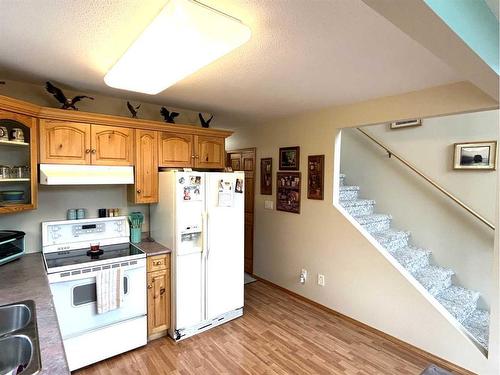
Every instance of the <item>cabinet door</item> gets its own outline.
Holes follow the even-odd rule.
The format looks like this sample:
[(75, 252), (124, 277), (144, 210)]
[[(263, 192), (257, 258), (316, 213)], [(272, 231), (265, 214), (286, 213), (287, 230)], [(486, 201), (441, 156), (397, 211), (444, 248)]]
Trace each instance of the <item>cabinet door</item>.
[(95, 165), (133, 165), (134, 147), (134, 130), (127, 128), (96, 125), (91, 125), (91, 163)]
[(136, 130), (135, 135), (136, 160), (135, 167), (135, 189), (132, 200), (136, 203), (153, 203), (158, 202), (158, 134), (156, 131)]
[(152, 272), (148, 273), (148, 336), (164, 331), (169, 328), (170, 316), (170, 271), (168, 269), (160, 271)]
[(0, 202), (0, 214), (16, 212), (33, 209), (37, 208), (38, 178), (37, 157), (38, 159), (38, 130), (36, 118), (29, 116), (8, 111), (0, 110), (0, 127), (7, 129), (7, 133), (16, 128), (21, 129), (24, 137), (24, 142), (13, 142), (5, 138), (6, 135), (0, 139), (0, 160), (4, 165), (19, 166), (27, 166), (30, 168), (29, 175), (17, 181), (15, 176), (11, 176), (12, 180), (9, 182), (4, 181), (3, 188), (14, 189), (24, 192), (24, 200), (15, 204), (7, 202)]
[(164, 132), (160, 133), (159, 150), (159, 165), (162, 167), (192, 167), (194, 157), (193, 150), (193, 136), (191, 135)]
[(200, 136), (195, 136), (196, 153), (195, 154), (195, 167), (200, 168), (218, 168), (216, 169), (224, 168), (224, 143), (225, 139), (220, 137)]
[(90, 164), (90, 124), (48, 120), (41, 119), (40, 122), (40, 163), (71, 164)]

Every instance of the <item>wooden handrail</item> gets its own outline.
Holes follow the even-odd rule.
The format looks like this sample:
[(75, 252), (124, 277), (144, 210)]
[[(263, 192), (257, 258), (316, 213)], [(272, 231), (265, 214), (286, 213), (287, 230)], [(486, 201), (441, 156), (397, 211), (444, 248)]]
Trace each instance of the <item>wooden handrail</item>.
[(367, 137), (372, 141), (382, 148), (388, 153), (389, 157), (394, 157), (406, 166), (441, 192), (476, 218), (483, 223), (493, 230), (495, 230), (495, 226), (474, 210), (430, 178), (410, 163), (395, 153), (390, 149), (379, 141), (360, 128), (355, 128)]

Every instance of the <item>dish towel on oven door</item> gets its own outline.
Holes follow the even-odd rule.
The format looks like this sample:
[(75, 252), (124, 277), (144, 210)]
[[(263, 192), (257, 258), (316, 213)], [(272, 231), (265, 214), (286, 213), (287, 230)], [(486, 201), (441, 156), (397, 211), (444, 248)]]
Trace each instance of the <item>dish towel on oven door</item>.
[(98, 314), (102, 314), (112, 310), (120, 308), (121, 303), (123, 300), (123, 277), (121, 268), (114, 268), (100, 271), (96, 276), (97, 311)]

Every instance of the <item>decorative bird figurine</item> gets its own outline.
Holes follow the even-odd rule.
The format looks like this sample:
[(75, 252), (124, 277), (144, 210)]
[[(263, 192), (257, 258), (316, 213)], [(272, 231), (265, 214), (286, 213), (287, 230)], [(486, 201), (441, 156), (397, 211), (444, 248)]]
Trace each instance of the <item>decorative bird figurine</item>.
[(201, 113), (198, 114), (202, 127), (205, 128), (209, 128), (210, 123), (212, 120), (214, 116), (213, 114), (210, 118), (211, 119), (205, 120), (203, 117)]
[(132, 118), (137, 118), (138, 109), (142, 106), (140, 105), (139, 105), (135, 107), (132, 106), (128, 100), (127, 103), (127, 107), (130, 112), (132, 116)]
[(165, 107), (161, 107), (160, 114), (164, 117), (164, 121), (168, 123), (175, 123), (174, 118), (175, 120), (175, 117), (179, 116), (179, 113), (175, 112), (171, 112)]
[(78, 110), (75, 104), (85, 98), (89, 99), (94, 100), (94, 98), (89, 96), (84, 95), (80, 95), (76, 96), (71, 99), (67, 98), (64, 94), (63, 91), (52, 84), (48, 80), (46, 83), (46, 90), (51, 94), (62, 104), (61, 109), (71, 109)]

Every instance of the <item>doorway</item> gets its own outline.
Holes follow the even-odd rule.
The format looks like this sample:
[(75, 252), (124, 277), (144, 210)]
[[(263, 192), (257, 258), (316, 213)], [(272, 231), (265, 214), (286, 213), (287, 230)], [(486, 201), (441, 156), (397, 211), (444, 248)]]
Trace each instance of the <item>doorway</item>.
[(245, 175), (245, 217), (244, 240), (244, 271), (250, 274), (253, 274), (253, 244), (254, 222), (254, 204), (255, 182), (255, 172), (256, 148), (246, 148), (237, 150), (227, 151), (226, 167), (230, 167), (235, 171), (244, 171)]

